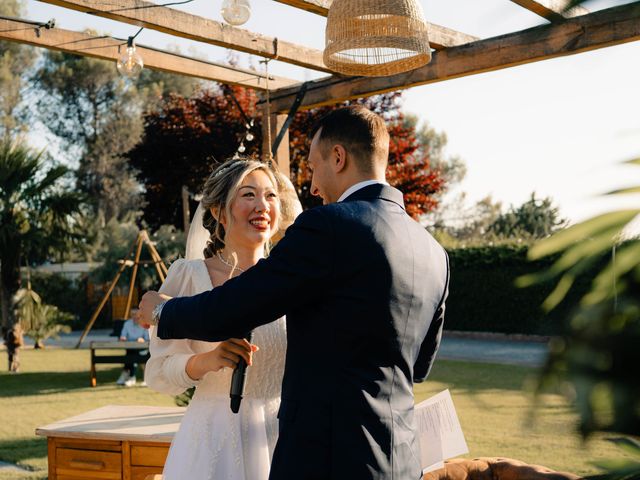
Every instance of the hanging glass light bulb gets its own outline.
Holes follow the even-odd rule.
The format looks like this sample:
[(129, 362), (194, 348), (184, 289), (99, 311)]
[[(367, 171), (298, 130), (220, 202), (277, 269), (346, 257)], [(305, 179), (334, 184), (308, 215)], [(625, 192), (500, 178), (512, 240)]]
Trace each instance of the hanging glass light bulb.
[(245, 140), (249, 142), (253, 141), (255, 137), (254, 136), (250, 131), (254, 124), (254, 120), (252, 119), (249, 123), (245, 123), (246, 134), (245, 135)]
[(251, 13), (251, 8), (249, 0), (224, 0), (222, 4), (221, 13), (225, 21), (231, 25), (236, 26), (242, 25), (249, 20)]
[(124, 76), (130, 78), (134, 78), (138, 76), (143, 69), (144, 63), (140, 55), (136, 51), (135, 45), (132, 37), (129, 37), (127, 43), (127, 48), (126, 53), (119, 58), (116, 65), (119, 73)]

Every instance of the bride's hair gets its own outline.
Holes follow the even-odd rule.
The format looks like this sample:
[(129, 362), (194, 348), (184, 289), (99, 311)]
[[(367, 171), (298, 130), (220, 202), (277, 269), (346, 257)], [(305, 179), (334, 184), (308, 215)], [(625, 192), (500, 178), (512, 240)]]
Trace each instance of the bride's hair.
[[(209, 231), (210, 236), (203, 253), (205, 258), (209, 258), (215, 256), (217, 252), (223, 249), (225, 245), (225, 229), (219, 220), (223, 213), (229, 222), (231, 218), (231, 204), (241, 184), (247, 175), (259, 169), (269, 176), (274, 186), (278, 190), (279, 184), (272, 169), (265, 163), (246, 157), (241, 157), (228, 160), (215, 168), (205, 183), (203, 189), (201, 202), (203, 209), (203, 226)], [(214, 217), (212, 210), (217, 213)]]

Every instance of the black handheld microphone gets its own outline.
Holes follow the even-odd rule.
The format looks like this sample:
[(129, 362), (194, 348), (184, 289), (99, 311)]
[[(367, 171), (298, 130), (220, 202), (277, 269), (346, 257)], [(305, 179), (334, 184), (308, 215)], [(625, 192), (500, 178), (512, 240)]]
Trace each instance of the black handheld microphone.
[[(240, 358), (236, 368), (233, 373), (232, 376), (230, 391), (230, 407), (233, 413), (238, 413), (244, 393), (247, 367), (247, 364), (244, 358)], [(248, 342), (252, 342), (253, 331), (250, 331), (245, 337)]]

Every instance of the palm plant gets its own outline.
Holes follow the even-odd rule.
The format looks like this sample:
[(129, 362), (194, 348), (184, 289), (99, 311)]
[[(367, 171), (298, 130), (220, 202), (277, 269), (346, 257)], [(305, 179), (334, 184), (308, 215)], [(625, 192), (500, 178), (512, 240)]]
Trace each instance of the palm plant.
[[(2, 325), (5, 332), (13, 331), (18, 322), (16, 316), (16, 294), (21, 285), (20, 266), (26, 258), (47, 259), (56, 252), (61, 253), (67, 250), (72, 242), (80, 242), (82, 233), (77, 228), (82, 199), (79, 195), (65, 187), (63, 177), (69, 172), (65, 166), (56, 166), (45, 168), (42, 152), (37, 153), (22, 144), (6, 141), (0, 144), (0, 299), (2, 306)], [(15, 358), (10, 363), (10, 369), (18, 363)]]
[(44, 341), (51, 337), (58, 338), (60, 333), (69, 333), (71, 329), (68, 324), (73, 318), (71, 314), (59, 310), (56, 306), (44, 304), (38, 294), (32, 290), (29, 282), (26, 288), (20, 289), (16, 295), (17, 301), (18, 312), (22, 328), (25, 334), (33, 339), (34, 343), (34, 348), (39, 349), (44, 348)]

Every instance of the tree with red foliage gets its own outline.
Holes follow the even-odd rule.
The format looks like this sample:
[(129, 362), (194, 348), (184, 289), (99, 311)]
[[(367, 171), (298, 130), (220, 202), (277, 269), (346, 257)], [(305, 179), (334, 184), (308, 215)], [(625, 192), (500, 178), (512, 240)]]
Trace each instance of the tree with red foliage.
[[(249, 117), (255, 117), (257, 96), (251, 91), (240, 87), (222, 87), (217, 91), (204, 91), (192, 98), (171, 97), (160, 111), (150, 113), (146, 120), (144, 140), (128, 155), (132, 163), (140, 172), (140, 179), (145, 184), (147, 205), (144, 212), (145, 219), (153, 228), (166, 223), (181, 226), (181, 217), (180, 194), (181, 186), (185, 185), (193, 192), (198, 192), (215, 164), (233, 155), (244, 136), (246, 121), (232, 99), (233, 94)], [(445, 179), (439, 170), (429, 168), (429, 149), (419, 143), (414, 125), (405, 121), (401, 108), (401, 93), (389, 93), (350, 103), (361, 104), (382, 116), (388, 124), (391, 138), (387, 178), (389, 183), (403, 191), (408, 213), (416, 219), (437, 207), (439, 196), (445, 188)], [(290, 145), (291, 177), (304, 208), (310, 208), (320, 204), (320, 200), (310, 194), (311, 175), (307, 165), (309, 142), (308, 134), (318, 119), (335, 107), (323, 107), (296, 113), (290, 128)], [(260, 118), (256, 118), (252, 132), (256, 139), (247, 145), (246, 154), (258, 157), (261, 140)]]
[[(389, 183), (403, 192), (407, 212), (416, 219), (436, 208), (440, 194), (445, 190), (445, 179), (440, 171), (430, 168), (429, 149), (419, 143), (416, 134), (415, 126), (404, 121), (404, 115), (401, 110), (401, 92), (396, 92), (345, 103), (344, 105), (360, 104), (380, 115), (384, 118), (388, 126), (390, 136), (389, 165), (386, 174)], [(307, 134), (312, 128), (315, 122), (334, 107), (322, 107), (314, 110), (297, 113), (290, 132), (291, 177), (298, 190), (299, 197), (306, 208), (320, 204), (320, 200), (310, 194), (311, 173), (307, 167), (307, 160), (309, 145)]]
[[(232, 99), (233, 94), (249, 117), (254, 116), (257, 99), (253, 90), (236, 87), (222, 86), (216, 90), (204, 90), (190, 98), (173, 95), (167, 99), (162, 107), (146, 115), (143, 140), (128, 155), (130, 162), (139, 172), (138, 178), (145, 187), (145, 197), (144, 220), (154, 229), (164, 224), (172, 224), (179, 229), (182, 225), (181, 189), (184, 184), (191, 192), (199, 192), (213, 168), (219, 163), (234, 155), (246, 132), (244, 117)], [(250, 131), (257, 138), (251, 142), (246, 142), (246, 155), (258, 155), (260, 148), (260, 126), (258, 122)]]
[(445, 187), (445, 179), (440, 170), (430, 168), (428, 149), (422, 150), (416, 136), (415, 129), (406, 125), (403, 121), (403, 116), (401, 113), (396, 119), (387, 122), (390, 136), (389, 163), (386, 174), (387, 180), (390, 184), (403, 192), (407, 213), (416, 219), (436, 209), (439, 202), (439, 198)]

